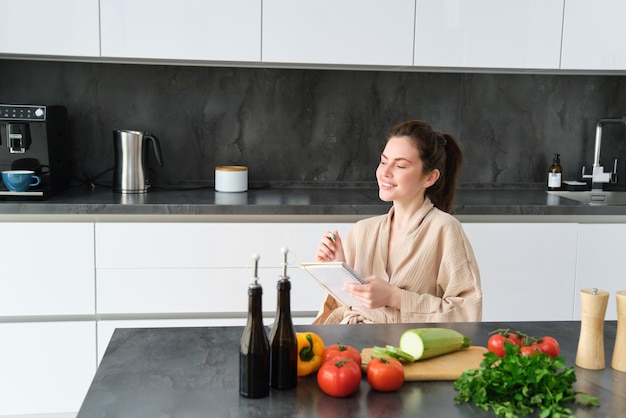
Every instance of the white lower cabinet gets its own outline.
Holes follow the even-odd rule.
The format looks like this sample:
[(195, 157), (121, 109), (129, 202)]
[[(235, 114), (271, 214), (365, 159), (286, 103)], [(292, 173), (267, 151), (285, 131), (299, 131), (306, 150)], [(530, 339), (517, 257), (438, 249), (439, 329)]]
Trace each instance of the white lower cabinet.
[[(275, 280), (280, 273), (281, 247), (286, 245), (291, 250), (289, 274), (292, 279), (292, 310), (295, 315), (312, 316), (319, 308), (325, 292), (295, 267), (301, 262), (313, 260), (320, 237), (325, 230), (338, 228), (344, 236), (353, 226), (348, 223), (333, 225), (309, 223), (112, 223), (96, 225), (96, 253), (98, 313), (120, 315), (194, 313), (205, 315), (209, 312), (215, 319), (242, 316), (247, 310), (247, 287), (252, 275), (250, 256), (255, 252), (261, 254), (259, 274), (264, 290), (263, 311), (275, 312), (276, 297)], [(464, 223), (464, 228), (474, 249), (481, 273), (484, 302), (483, 321), (571, 320), (573, 315), (578, 233), (578, 223)]]
[(0, 253), (0, 415), (77, 412), (95, 372), (96, 364), (95, 349), (96, 345), (94, 243), (94, 223), (34, 222), (21, 223), (3, 222), (0, 226), (0, 235), (7, 244)]
[(574, 314), (574, 320), (580, 320), (581, 316), (580, 303), (580, 290), (596, 288), (610, 292), (605, 316), (606, 320), (617, 320), (616, 291), (621, 290), (626, 290), (626, 272), (624, 258), (624, 248), (626, 248), (626, 224), (582, 224), (579, 229), (578, 254), (574, 299), (575, 303)]
[(32, 223), (0, 223), (0, 235), (5, 243), (11, 243), (11, 247), (5, 246), (0, 253), (0, 318), (10, 316), (95, 314), (94, 247), (94, 223), (74, 223), (34, 222)]
[(65, 322), (44, 322), (34, 323), (26, 322), (0, 323), (0, 415), (63, 413), (78, 411), (95, 373), (96, 367), (96, 328), (95, 321), (69, 321)]
[(463, 227), (471, 242), (480, 269), (483, 294), (483, 321), (533, 321), (572, 320), (574, 285), (576, 274), (576, 248), (578, 237), (578, 224), (572, 223), (545, 224), (541, 223), (465, 223)]
[[(253, 271), (244, 266), (240, 268), (192, 269), (100, 269), (97, 274), (98, 314), (159, 314), (164, 316), (181, 313), (211, 314), (216, 317), (226, 318), (247, 312), (248, 306), (247, 289), (252, 280)], [(324, 290), (295, 266), (287, 270), (292, 282), (291, 299), (291, 307), (294, 315), (306, 314), (319, 309), (324, 298)], [(274, 312), (276, 308), (276, 281), (281, 273), (280, 268), (259, 269), (260, 282), (263, 287), (263, 312)]]
[(146, 314), (211, 313), (216, 317), (229, 317), (247, 312), (247, 289), (253, 275), (252, 254), (260, 255), (258, 275), (263, 289), (263, 311), (274, 312), (276, 308), (276, 281), (281, 273), (282, 247), (289, 248), (288, 273), (292, 281), (291, 305), (294, 315), (309, 315), (319, 309), (325, 296), (323, 290), (297, 267), (302, 262), (314, 261), (318, 243), (323, 233), (329, 229), (337, 229), (344, 235), (352, 224), (285, 223), (104, 223), (96, 225), (97, 306), (99, 314)]
[(175, 269), (200, 268), (251, 268), (251, 256), (257, 253), (260, 257), (259, 268), (280, 267), (282, 260), (281, 248), (286, 247), (290, 250), (289, 261), (290, 266), (296, 266), (301, 262), (314, 260), (320, 238), (325, 231), (337, 228), (344, 236), (353, 224), (301, 223), (273, 223), (97, 223), (95, 228), (96, 238), (96, 269), (123, 268), (152, 268)]

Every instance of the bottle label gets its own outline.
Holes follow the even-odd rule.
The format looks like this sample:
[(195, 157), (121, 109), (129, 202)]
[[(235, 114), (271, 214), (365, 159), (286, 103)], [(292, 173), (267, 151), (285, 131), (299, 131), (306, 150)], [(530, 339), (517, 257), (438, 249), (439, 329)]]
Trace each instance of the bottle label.
[(553, 188), (560, 188), (561, 186), (561, 173), (552, 173), (552, 172), (548, 174), (548, 187)]

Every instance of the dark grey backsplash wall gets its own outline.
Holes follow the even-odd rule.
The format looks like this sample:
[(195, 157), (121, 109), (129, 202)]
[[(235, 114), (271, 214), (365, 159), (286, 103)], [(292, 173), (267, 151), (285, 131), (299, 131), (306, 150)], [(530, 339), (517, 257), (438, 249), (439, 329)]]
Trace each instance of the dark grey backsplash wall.
[[(427, 120), (433, 127), (456, 135), (466, 156), (461, 183), (488, 185), (544, 183), (553, 153), (559, 152), (567, 179), (578, 179), (582, 165), (591, 166), (596, 120), (602, 117), (626, 115), (626, 76), (484, 74), (233, 68), (0, 60), (0, 103), (61, 104), (68, 108), (72, 133), (72, 155), (76, 177), (92, 177), (113, 167), (112, 129), (118, 128), (150, 131), (160, 139), (165, 166), (155, 169), (155, 184), (212, 185), (215, 165), (249, 165), (251, 184), (263, 182), (326, 185), (372, 182), (387, 130), (394, 124), (412, 118)], [(611, 168), (615, 157), (622, 159), (618, 172), (626, 180), (626, 126), (605, 127), (602, 163)], [(111, 180), (108, 172), (100, 180)]]

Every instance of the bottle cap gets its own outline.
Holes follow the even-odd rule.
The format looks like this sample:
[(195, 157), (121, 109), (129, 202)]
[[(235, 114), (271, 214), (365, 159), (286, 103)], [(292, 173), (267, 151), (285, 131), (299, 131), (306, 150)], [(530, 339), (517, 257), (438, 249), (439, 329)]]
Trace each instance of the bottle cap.
[(261, 286), (258, 282), (259, 278), (258, 277), (258, 264), (260, 257), (258, 254), (253, 254), (251, 258), (254, 264), (253, 276), (252, 281), (249, 286), (249, 289), (253, 289), (260, 288)]
[(553, 163), (560, 164), (560, 154), (556, 153), (554, 154)]
[(289, 251), (287, 247), (283, 247), (281, 248), (281, 252), (283, 255), (283, 260), (281, 264), (282, 266), (282, 274), (279, 279), (289, 280), (289, 278), (287, 275), (287, 268), (288, 264), (287, 259)]

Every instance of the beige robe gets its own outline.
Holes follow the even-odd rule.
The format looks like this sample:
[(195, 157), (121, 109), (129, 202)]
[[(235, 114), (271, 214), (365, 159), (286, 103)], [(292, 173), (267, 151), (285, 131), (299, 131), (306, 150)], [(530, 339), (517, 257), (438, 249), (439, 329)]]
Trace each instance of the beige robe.
[(482, 317), (482, 296), (478, 266), (470, 244), (459, 221), (452, 216), (434, 207), (427, 197), (423, 206), (416, 213), (402, 235), (398, 236), (392, 253), (388, 254), (391, 224), (394, 212), (393, 206), (387, 214), (359, 221), (348, 234), (343, 243), (347, 263), (364, 277), (374, 275), (402, 289), (401, 309), (385, 307), (373, 309), (344, 306), (328, 295), (314, 324), (359, 323), (393, 323), (398, 322), (417, 323), (479, 321)]

